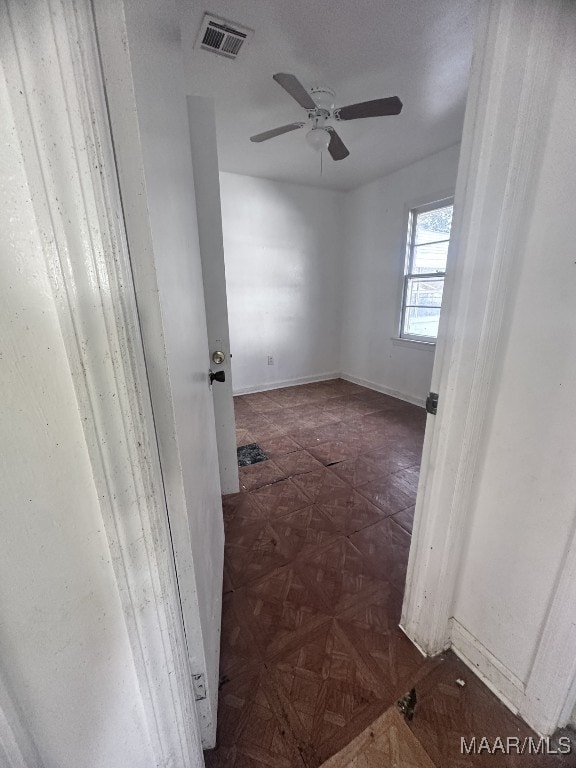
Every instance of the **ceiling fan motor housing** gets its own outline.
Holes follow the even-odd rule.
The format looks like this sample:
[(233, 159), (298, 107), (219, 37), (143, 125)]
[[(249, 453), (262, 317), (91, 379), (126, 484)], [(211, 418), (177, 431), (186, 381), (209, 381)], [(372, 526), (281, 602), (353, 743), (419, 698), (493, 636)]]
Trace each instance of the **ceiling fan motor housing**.
[(325, 87), (319, 87), (310, 89), (310, 94), (317, 106), (316, 110), (310, 110), (311, 115), (326, 118), (330, 116), (335, 106), (335, 93), (332, 89)]

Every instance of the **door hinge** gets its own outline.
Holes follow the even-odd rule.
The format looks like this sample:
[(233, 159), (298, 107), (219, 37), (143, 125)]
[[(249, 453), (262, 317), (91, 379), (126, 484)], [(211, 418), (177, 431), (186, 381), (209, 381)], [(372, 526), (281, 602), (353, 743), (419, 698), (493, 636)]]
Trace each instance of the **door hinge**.
[(200, 701), (207, 698), (205, 680), (204, 674), (193, 674), (192, 677), (194, 695), (196, 701)]
[(439, 397), (438, 393), (430, 392), (426, 400), (426, 412), (433, 415), (437, 415), (438, 401)]

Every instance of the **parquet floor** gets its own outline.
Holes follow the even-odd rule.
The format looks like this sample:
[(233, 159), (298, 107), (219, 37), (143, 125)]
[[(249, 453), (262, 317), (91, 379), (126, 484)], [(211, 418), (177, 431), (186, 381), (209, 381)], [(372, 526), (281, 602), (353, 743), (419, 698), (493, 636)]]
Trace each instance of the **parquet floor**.
[(414, 685), (420, 700), (411, 728), (436, 767), (575, 765), (548, 758), (504, 762), (491, 755), (460, 755), (460, 736), (531, 733), (453, 655), (426, 661), (398, 628), (407, 563), (425, 422), (424, 410), (340, 379), (237, 397), (235, 403), (238, 446), (258, 442), (269, 460), (240, 469), (241, 492), (223, 498), (226, 537), (217, 748), (205, 753), (207, 768), (316, 768), (359, 735)]

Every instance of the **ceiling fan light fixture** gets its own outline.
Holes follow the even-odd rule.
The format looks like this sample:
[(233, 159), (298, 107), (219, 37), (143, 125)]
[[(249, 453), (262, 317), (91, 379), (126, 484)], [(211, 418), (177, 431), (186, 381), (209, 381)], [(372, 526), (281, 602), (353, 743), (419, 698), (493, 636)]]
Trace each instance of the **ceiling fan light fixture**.
[(313, 127), (306, 135), (306, 140), (310, 147), (316, 151), (321, 152), (327, 150), (331, 139), (331, 134), (327, 129), (323, 128)]

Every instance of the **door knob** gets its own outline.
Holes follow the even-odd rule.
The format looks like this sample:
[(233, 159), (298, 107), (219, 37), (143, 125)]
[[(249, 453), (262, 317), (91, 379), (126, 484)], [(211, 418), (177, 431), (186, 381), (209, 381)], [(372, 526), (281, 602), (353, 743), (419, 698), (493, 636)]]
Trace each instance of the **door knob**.
[(225, 371), (220, 371), (216, 372), (216, 373), (211, 370), (209, 370), (209, 376), (210, 384), (212, 384), (215, 380), (219, 382), (224, 382), (225, 380)]

